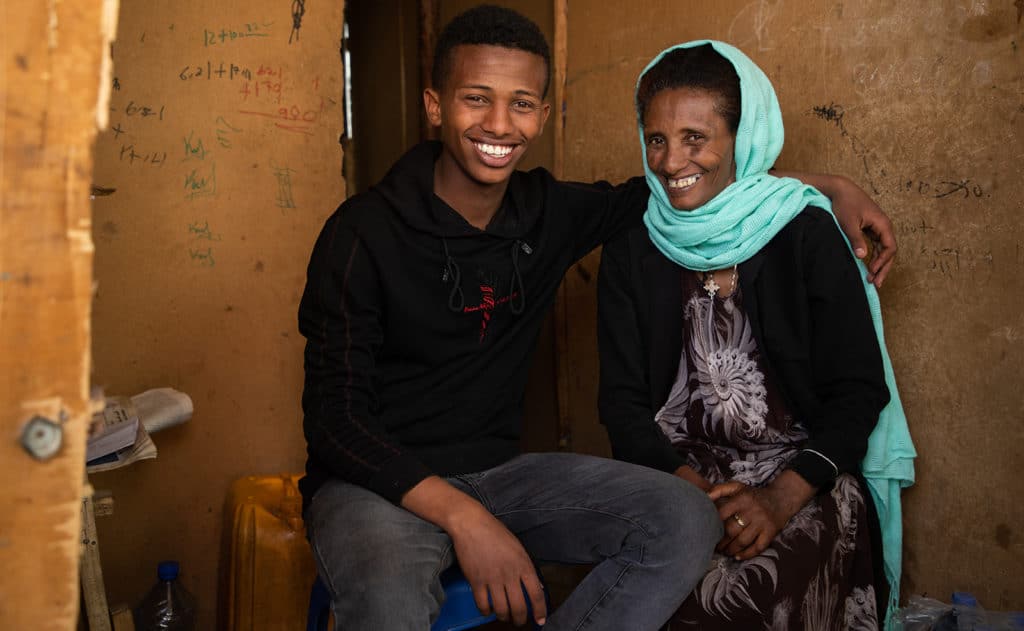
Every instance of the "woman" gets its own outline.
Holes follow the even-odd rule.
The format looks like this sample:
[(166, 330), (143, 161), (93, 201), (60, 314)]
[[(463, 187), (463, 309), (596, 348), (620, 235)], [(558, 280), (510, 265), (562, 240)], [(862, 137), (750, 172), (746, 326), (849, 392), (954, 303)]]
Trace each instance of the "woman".
[[(809, 186), (766, 174), (782, 148), (783, 128), (777, 100), (769, 80), (743, 53), (725, 43), (707, 41), (686, 43), (663, 52), (640, 76), (636, 106), (651, 196), (644, 224), (604, 247), (599, 288), (601, 371), (600, 411), (616, 457), (671, 472), (706, 490), (718, 506), (725, 533), (710, 571), (670, 621), (668, 629), (877, 629), (889, 598), (882, 568), (876, 516), (860, 469), (881, 412), (886, 407), (884, 425), (871, 440), (877, 450), (881, 434), (894, 440), (887, 447), (907, 467), (913, 452), (869, 302), (877, 312), (877, 297), (868, 288), (833, 219), (828, 199)], [(898, 540), (898, 491), (883, 504), (886, 541)], [(899, 558), (886, 555), (889, 583), (898, 580)], [(904, 467), (903, 484), (913, 478)]]

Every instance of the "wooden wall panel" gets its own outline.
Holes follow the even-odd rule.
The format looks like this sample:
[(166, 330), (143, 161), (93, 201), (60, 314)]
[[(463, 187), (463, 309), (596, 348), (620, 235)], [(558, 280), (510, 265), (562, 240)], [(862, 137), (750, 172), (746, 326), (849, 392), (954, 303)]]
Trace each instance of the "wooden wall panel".
[[(91, 414), (88, 391), (92, 248), (89, 201), (92, 147), (97, 131), (97, 107), (105, 107), (106, 90), (99, 77), (118, 4), (69, 0), (59, 3), (0, 2), (0, 141), (0, 425), (4, 438), (0, 452), (0, 629), (70, 630), (75, 627), (79, 607), (78, 564), (81, 547), (80, 515), (86, 426)], [(36, 461), (19, 443), (28, 421), (37, 414), (61, 427), (62, 445), (52, 457)]]
[(420, 76), (420, 0), (389, 0), (385, 2), (359, 2), (348, 5), (346, 17), (350, 28), (351, 77), (353, 100), (353, 136), (346, 158), (346, 165), (353, 164), (352, 171), (346, 173), (350, 196), (365, 191), (380, 180), (400, 156), (421, 140), (421, 122), (425, 123)]
[[(655, 54), (671, 43), (709, 37), (727, 40), (745, 50), (776, 82), (787, 127), (787, 143), (779, 167), (846, 174), (871, 193), (895, 221), (901, 248), (897, 266), (881, 292), (889, 345), (918, 452), (918, 484), (904, 495), (906, 515), (904, 595), (924, 592), (947, 600), (952, 589), (973, 590), (985, 606), (998, 609), (1023, 608), (1024, 506), (1020, 501), (1024, 398), (1016, 378), (1024, 369), (1024, 303), (1021, 159), (1024, 155), (1024, 79), (1022, 10), (1013, 0), (914, 2), (875, 0), (855, 3), (812, 0), (785, 2), (727, 0), (713, 4), (644, 0), (628, 3), (573, 0), (569, 3), (567, 114), (565, 137), (565, 177), (578, 179), (621, 178), (640, 172), (640, 155), (631, 101), (636, 75)], [(596, 422), (597, 357), (594, 339), (594, 291), (599, 258), (594, 253), (567, 275), (567, 311), (569, 322), (569, 405), (574, 450), (608, 453), (604, 431)]]
[(91, 476), (94, 485), (114, 491), (115, 515), (98, 520), (105, 575), (112, 602), (134, 603), (154, 581), (156, 562), (166, 557), (181, 560), (183, 583), (200, 598), (200, 629), (214, 629), (222, 505), (230, 481), (244, 475), (301, 471), (304, 459), (300, 404), (303, 341), (297, 330), (297, 309), (311, 247), (324, 220), (345, 197), (340, 140), (344, 122), (341, 41), (343, 3), (257, 2), (179, 0), (159, 2), (124, 1), (114, 57), (109, 129), (97, 143), (95, 183), (113, 192), (96, 200), (94, 228), (97, 290), (94, 323), (95, 382), (111, 394), (132, 394), (152, 387), (171, 386), (192, 396), (196, 412), (189, 423), (154, 435), (160, 457), (123, 470)]

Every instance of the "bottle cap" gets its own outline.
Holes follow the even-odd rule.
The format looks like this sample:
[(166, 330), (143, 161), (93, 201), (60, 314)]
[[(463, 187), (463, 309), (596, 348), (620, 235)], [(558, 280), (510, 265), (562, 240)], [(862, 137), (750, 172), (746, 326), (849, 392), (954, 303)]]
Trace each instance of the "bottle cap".
[(178, 576), (179, 572), (179, 564), (177, 561), (170, 560), (166, 561), (161, 561), (158, 565), (158, 578), (163, 581), (175, 580)]

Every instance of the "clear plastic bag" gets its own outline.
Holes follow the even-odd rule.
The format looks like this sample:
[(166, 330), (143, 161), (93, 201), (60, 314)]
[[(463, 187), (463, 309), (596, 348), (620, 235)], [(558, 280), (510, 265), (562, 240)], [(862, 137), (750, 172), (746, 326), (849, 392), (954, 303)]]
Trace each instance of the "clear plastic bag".
[[(943, 627), (935, 627), (942, 617), (953, 613), (951, 605), (934, 599), (916, 595), (909, 598), (907, 605), (899, 609), (894, 616), (896, 631), (939, 631)], [(948, 631), (956, 631), (956, 627), (952, 626)]]
[(898, 610), (894, 617), (896, 631), (1024, 631), (1024, 612), (1010, 612), (990, 611), (983, 609), (969, 593), (957, 592), (953, 594), (952, 604), (921, 596), (912, 596), (905, 607)]

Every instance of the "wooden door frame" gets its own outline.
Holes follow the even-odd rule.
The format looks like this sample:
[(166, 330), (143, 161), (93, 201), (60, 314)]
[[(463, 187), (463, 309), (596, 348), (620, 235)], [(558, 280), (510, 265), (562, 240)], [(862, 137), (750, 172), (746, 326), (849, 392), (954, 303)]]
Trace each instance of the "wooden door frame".
[(0, 49), (4, 52), (0, 74), (0, 135), (3, 153), (0, 157), (0, 381), (0, 481), (0, 568), (0, 629), (73, 630), (77, 624), (79, 604), (79, 568), (86, 427), (92, 411), (89, 397), (90, 321), (92, 288), (91, 181), (94, 142), (98, 128), (106, 123), (110, 43), (116, 31), (118, 0), (65, 0), (58, 2), (15, 2), (1, 2)]

